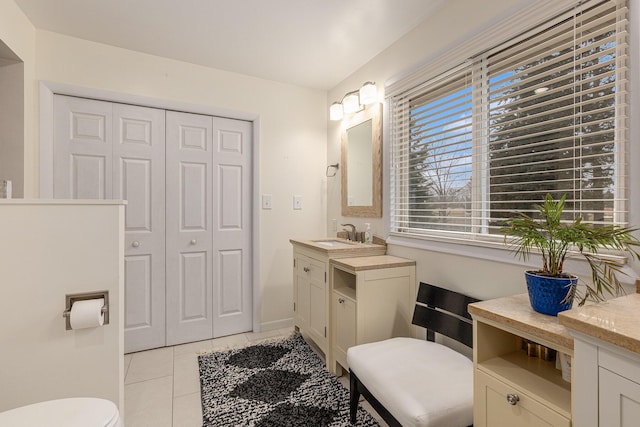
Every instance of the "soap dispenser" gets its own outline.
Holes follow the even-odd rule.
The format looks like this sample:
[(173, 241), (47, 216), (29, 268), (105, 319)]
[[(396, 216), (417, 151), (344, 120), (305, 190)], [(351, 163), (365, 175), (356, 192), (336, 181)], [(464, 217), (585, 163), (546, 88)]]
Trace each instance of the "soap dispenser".
[(371, 244), (372, 242), (372, 234), (370, 226), (370, 223), (365, 223), (366, 229), (364, 235), (364, 243), (367, 244)]

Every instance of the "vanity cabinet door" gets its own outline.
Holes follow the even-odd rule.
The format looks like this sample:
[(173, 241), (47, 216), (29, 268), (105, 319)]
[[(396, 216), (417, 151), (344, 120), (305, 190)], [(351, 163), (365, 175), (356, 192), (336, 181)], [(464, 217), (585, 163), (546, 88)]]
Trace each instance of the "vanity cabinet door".
[(327, 294), (326, 271), (325, 262), (300, 254), (296, 256), (296, 281), (295, 285), (296, 289), (296, 302), (295, 323), (301, 330), (307, 330), (311, 337), (318, 345), (322, 351), (326, 353), (327, 349), (327, 321), (326, 316), (327, 301), (326, 303)]
[(328, 293), (326, 279), (326, 272), (325, 263), (314, 259), (310, 257), (310, 270), (307, 274), (309, 278), (309, 300), (309, 332), (325, 354), (328, 350), (327, 341), (327, 300)]
[(308, 268), (308, 264), (307, 257), (298, 254), (295, 258), (294, 281), (294, 322), (297, 327), (303, 330), (308, 329), (309, 321), (310, 282), (306, 274), (301, 274), (300, 271), (303, 271), (303, 268)]
[(628, 427), (637, 426), (640, 419), (640, 384), (634, 382), (607, 369), (599, 367), (599, 426), (613, 426)]
[(520, 427), (537, 426), (570, 427), (571, 421), (537, 401), (521, 390), (508, 385), (497, 379), (481, 371), (476, 368), (475, 379), (474, 427)]
[(335, 322), (334, 331), (334, 356), (337, 362), (342, 366), (347, 367), (346, 355), (349, 348), (357, 344), (356, 321), (356, 302), (338, 292), (333, 292), (333, 301), (332, 306), (334, 307), (333, 320)]
[(637, 426), (640, 418), (640, 361), (637, 355), (603, 343), (603, 345), (598, 347), (598, 382), (597, 386), (599, 421), (599, 426), (616, 427)]

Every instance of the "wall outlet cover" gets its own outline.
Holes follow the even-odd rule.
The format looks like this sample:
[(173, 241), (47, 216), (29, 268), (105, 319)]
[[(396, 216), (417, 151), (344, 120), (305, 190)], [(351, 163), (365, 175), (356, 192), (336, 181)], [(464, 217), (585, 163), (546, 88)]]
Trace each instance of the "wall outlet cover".
[(272, 209), (272, 195), (270, 194), (263, 194), (262, 197), (262, 209), (267, 209), (265, 210)]
[(296, 210), (301, 210), (302, 208), (302, 196), (298, 195), (294, 195), (293, 198), (293, 209)]

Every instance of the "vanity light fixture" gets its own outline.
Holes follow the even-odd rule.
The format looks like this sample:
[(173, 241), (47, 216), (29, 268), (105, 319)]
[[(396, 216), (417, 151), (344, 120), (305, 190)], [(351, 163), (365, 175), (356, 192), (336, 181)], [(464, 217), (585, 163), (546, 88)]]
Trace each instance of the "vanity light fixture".
[(360, 103), (363, 105), (369, 105), (377, 101), (377, 90), (374, 82), (369, 81), (364, 83), (362, 87), (360, 88), (359, 93)]
[(341, 103), (336, 101), (330, 106), (330, 120), (334, 121), (341, 120), (343, 117), (343, 110), (342, 105)]
[(358, 91), (354, 91), (346, 94), (342, 100), (343, 110), (345, 114), (351, 114), (357, 112), (361, 108), (360, 104), (359, 95)]
[(374, 82), (369, 81), (364, 83), (360, 89), (346, 93), (341, 102), (335, 102), (331, 104), (329, 118), (333, 121), (341, 120), (345, 114), (352, 114), (362, 110), (365, 106), (377, 102), (377, 89)]

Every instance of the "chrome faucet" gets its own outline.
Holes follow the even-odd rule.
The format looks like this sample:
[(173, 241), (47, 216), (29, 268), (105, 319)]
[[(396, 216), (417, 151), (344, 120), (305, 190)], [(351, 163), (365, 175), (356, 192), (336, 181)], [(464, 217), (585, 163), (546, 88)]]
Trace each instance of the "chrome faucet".
[(345, 228), (342, 230), (347, 232), (347, 240), (349, 240), (354, 241), (356, 237), (356, 229), (355, 225), (348, 223), (346, 224), (341, 224), (342, 226), (351, 228), (351, 231), (350, 231)]

